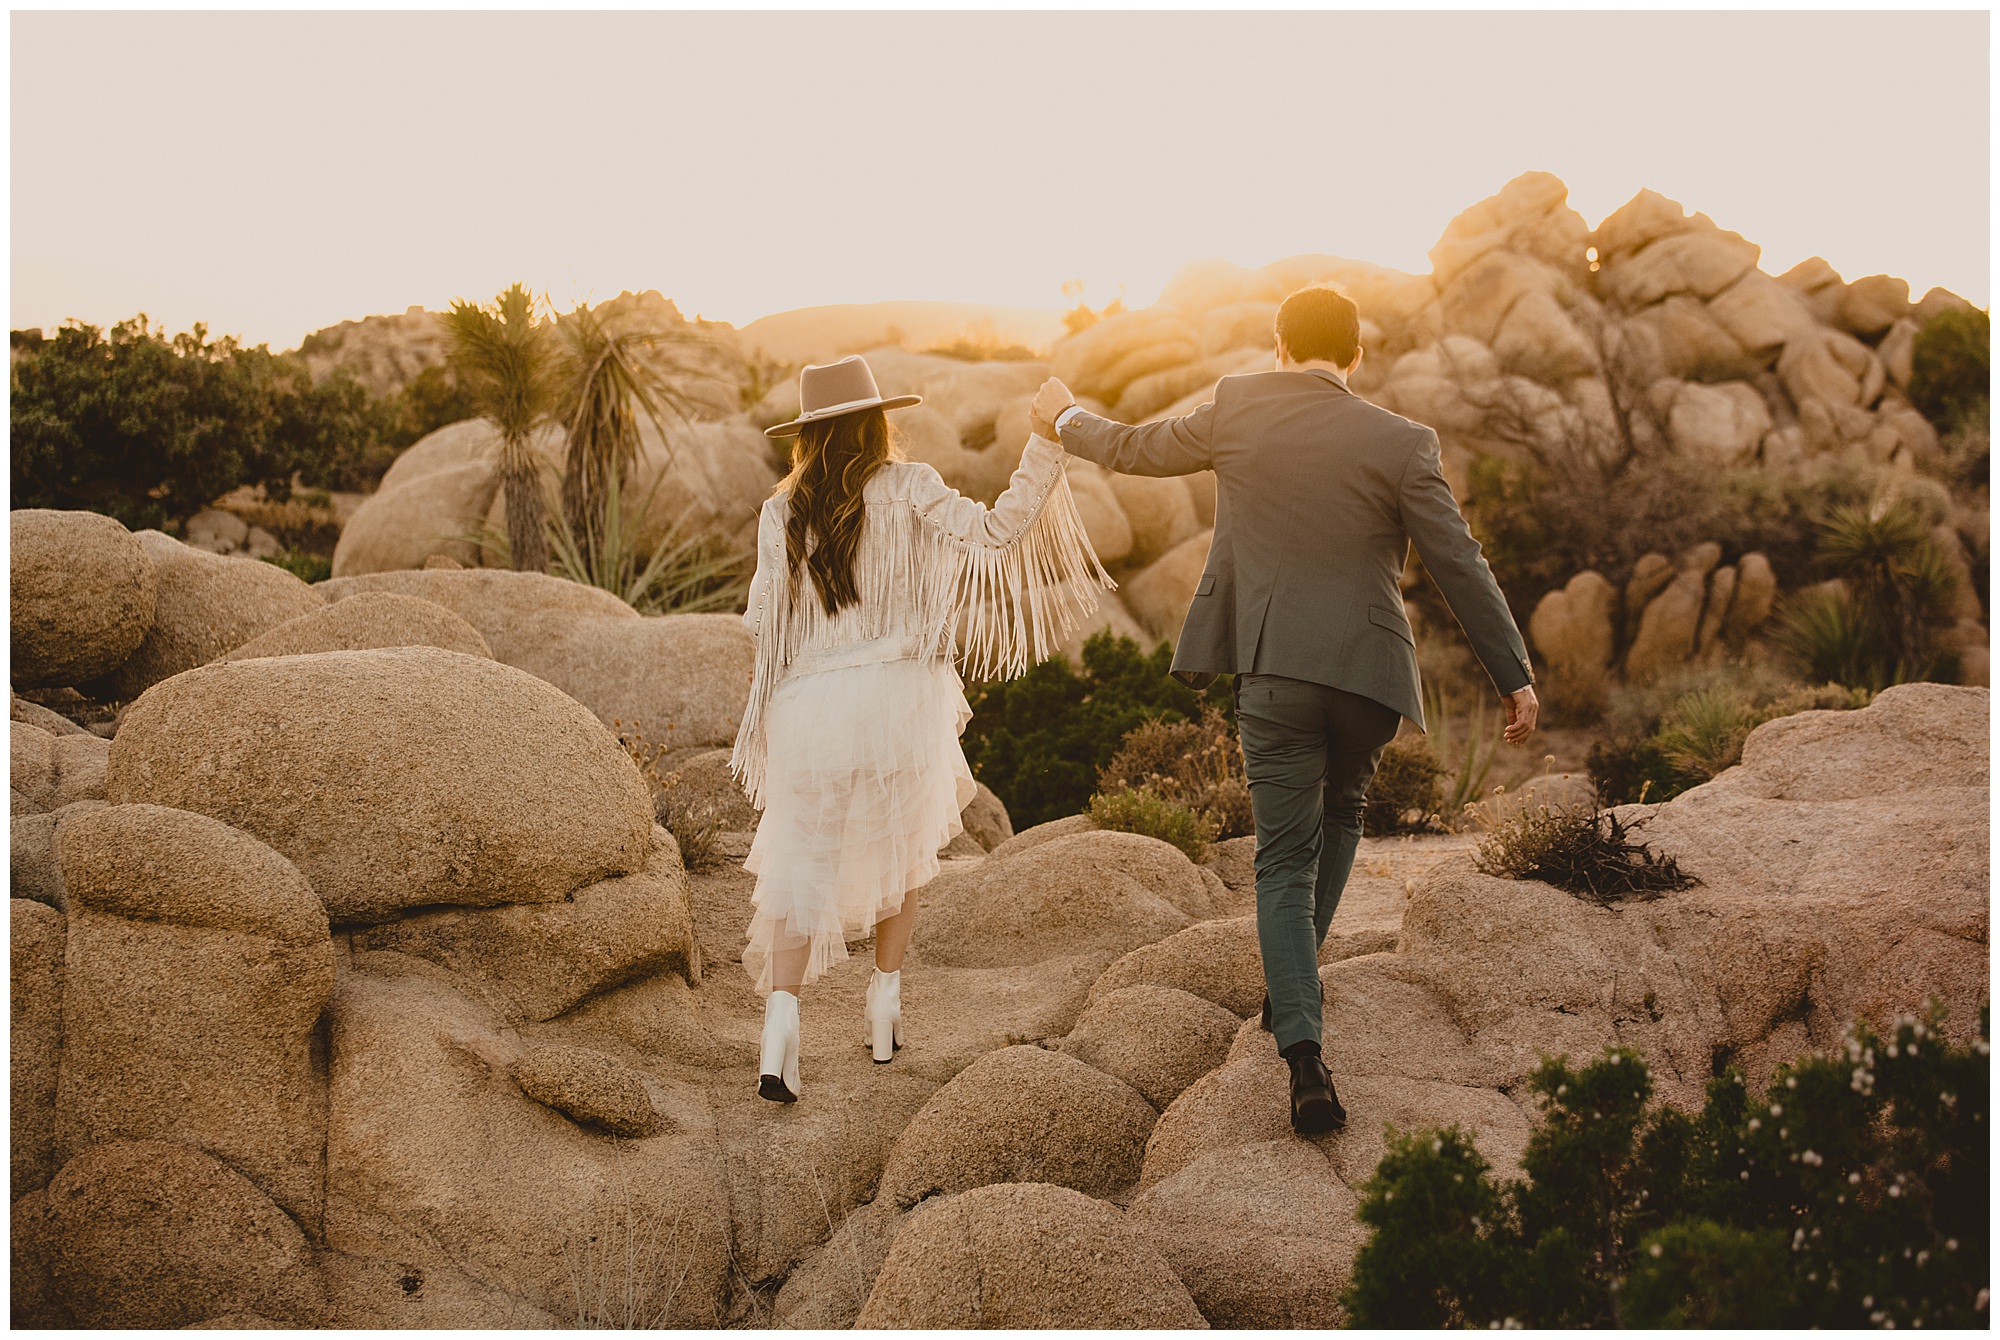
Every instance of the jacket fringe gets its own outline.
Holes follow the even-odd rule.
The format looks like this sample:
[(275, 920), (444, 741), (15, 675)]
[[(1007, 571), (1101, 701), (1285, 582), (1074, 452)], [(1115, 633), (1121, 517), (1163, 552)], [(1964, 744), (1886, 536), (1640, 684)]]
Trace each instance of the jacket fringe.
[[(757, 628), (757, 650), (751, 690), (731, 756), (731, 769), (756, 807), (764, 807), (767, 764), (765, 718), (771, 697), (790, 666), (814, 653), (900, 636), (903, 643), (886, 648), (882, 659), (955, 657), (968, 677), (977, 680), (1011, 677), (1057, 653), (1070, 634), (1097, 609), (1095, 588), (1117, 589), (1092, 549), (1059, 456), (1027, 523), (1005, 542), (958, 535), (921, 513), (905, 493), (867, 503), (866, 524), (854, 558), (859, 601), (828, 617), (809, 576), (792, 588), (780, 525), (772, 549), (758, 556), (771, 574)], [(782, 521), (783, 498), (775, 500)]]

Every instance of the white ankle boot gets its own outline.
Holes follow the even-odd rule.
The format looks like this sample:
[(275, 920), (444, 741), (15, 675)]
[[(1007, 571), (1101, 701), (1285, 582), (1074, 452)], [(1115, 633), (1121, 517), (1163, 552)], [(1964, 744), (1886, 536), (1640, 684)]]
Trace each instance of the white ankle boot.
[(872, 1058), (878, 1064), (892, 1061), (895, 1049), (904, 1044), (900, 1005), (900, 971), (884, 972), (878, 968), (873, 971), (867, 990), (865, 1015)]
[(767, 997), (760, 1053), (760, 1074), (759, 1095), (764, 1098), (787, 1103), (796, 1101), (801, 1091), (799, 1072), (800, 1022), (798, 997), (790, 992), (775, 989)]

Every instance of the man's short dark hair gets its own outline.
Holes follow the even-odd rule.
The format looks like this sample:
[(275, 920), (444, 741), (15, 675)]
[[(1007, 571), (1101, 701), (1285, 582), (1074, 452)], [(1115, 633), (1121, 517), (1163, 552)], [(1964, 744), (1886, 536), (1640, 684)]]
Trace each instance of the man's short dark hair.
[(1351, 364), (1359, 347), (1360, 325), (1357, 305), (1339, 290), (1319, 284), (1293, 292), (1282, 302), (1275, 320), (1275, 336), (1294, 362), (1325, 360), (1344, 368)]

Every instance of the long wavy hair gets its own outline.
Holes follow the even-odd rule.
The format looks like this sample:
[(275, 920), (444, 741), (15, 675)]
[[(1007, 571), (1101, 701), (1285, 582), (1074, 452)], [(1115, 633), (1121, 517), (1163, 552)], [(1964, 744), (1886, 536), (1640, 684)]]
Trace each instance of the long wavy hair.
[(875, 407), (804, 425), (794, 442), (791, 471), (779, 487), (790, 495), (786, 531), (788, 565), (794, 594), (798, 589), (798, 575), (802, 565), (810, 574), (821, 602), (829, 616), (860, 599), (853, 573), (854, 558), (866, 516), (863, 488), (876, 471), (897, 456), (884, 410)]

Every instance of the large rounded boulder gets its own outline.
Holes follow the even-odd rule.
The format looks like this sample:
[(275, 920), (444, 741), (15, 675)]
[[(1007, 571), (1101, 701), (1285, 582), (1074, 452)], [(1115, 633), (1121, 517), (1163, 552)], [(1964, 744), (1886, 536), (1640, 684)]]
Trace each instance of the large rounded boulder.
[(1192, 1083), (1223, 1062), (1243, 1021), (1217, 1004), (1174, 988), (1143, 984), (1112, 991), (1093, 1001), (1061, 1044), (1059, 1050), (1129, 1084), (1162, 1111)]
[(899, 1205), (997, 1182), (1053, 1182), (1104, 1198), (1136, 1180), (1156, 1113), (1146, 1099), (1127, 1084), (1067, 1056), (1030, 1045), (1016, 1045), (986, 1054), (930, 1097), (898, 1138), (882, 1174), (877, 1197)]
[(513, 665), (522, 647), (541, 640), (544, 622), (595, 618), (638, 619), (636, 611), (609, 591), (545, 574), (503, 570), (442, 568), (374, 573), (350, 577), (335, 577), (316, 586), (328, 602), (339, 602), (365, 592), (386, 592), (419, 598), (441, 606), (464, 619), (481, 635), (494, 658)]
[(1215, 912), (1215, 898), (1199, 869), (1171, 844), (1141, 835), (1108, 831), (1084, 831), (1008, 851), (1004, 845), (971, 871), (942, 877), (926, 891), (925, 916), (916, 934), (926, 961), (953, 966), (982, 967), (1021, 966), (1059, 956), (1087, 953), (1115, 954), (1166, 937)]
[(24, 686), (64, 685), (89, 681), (115, 670), (140, 646), (153, 622), (157, 587), (153, 562), (136, 538), (115, 519), (92, 512), (23, 509), (10, 512), (10, 609), (13, 682)]
[(1126, 1221), (1169, 1262), (1213, 1326), (1239, 1328), (1335, 1327), (1343, 1320), (1338, 1298), (1367, 1232), (1355, 1219), (1356, 1196), (1337, 1176), (1323, 1153), (1306, 1141), (1281, 1139), (1236, 1146), (1211, 1153), (1135, 1197)]
[(255, 835), (299, 866), (336, 922), (382, 922), (413, 906), (559, 902), (587, 883), (641, 869), (652, 848), (653, 810), (645, 783), (614, 737), (580, 705), (534, 676), (494, 662), (426, 646), (226, 662), (173, 678), (134, 703), (112, 746), (108, 790), (116, 803), (153, 803), (201, 812)]
[(323, 1303), (309, 1245), (298, 1226), (251, 1182), (216, 1158), (184, 1145), (161, 1141), (123, 1141), (94, 1147), (71, 1161), (47, 1188), (47, 1266), (55, 1294), (79, 1324), (90, 1327), (133, 1328), (182, 1327), (232, 1312), (253, 1312), (281, 1326), (311, 1327), (321, 1322)]
[(748, 696), (755, 663), (755, 641), (734, 614), (687, 614), (633, 618), (545, 619), (527, 631), (504, 660), (553, 684), (590, 709), (603, 723), (637, 731), (648, 741), (674, 749), (733, 744)]
[(248, 641), (225, 655), (225, 660), (423, 645), (490, 659), (491, 652), (482, 636), (466, 620), (435, 602), (388, 591), (369, 591), (313, 610)]
[(334, 983), (334, 953), (323, 906), (294, 865), (257, 839), (200, 814), (152, 805), (112, 805), (79, 816), (59, 829), (59, 855), (69, 907), (56, 1135), (58, 1156), (67, 1159), (91, 1145), (118, 1140), (169, 1140), (207, 1150), (247, 1176), (305, 1226), (317, 1230), (323, 1192), (326, 1088), (317, 1027)]
[(1059, 1185), (1025, 1184), (985, 1187), (953, 1197), (910, 1218), (893, 1243), (855, 1325), (858, 1329), (975, 1327), (1012, 1329), (1205, 1328), (1206, 1322), (1170, 1266), (1125, 1221), (1116, 1208)]
[(152, 561), (158, 579), (152, 626), (136, 650), (108, 676), (105, 686), (113, 698), (135, 698), (151, 686), (181, 672), (207, 663), (267, 631), (322, 606), (322, 594), (282, 568), (255, 559), (218, 555), (197, 550), (159, 532), (148, 530), (134, 536)]

